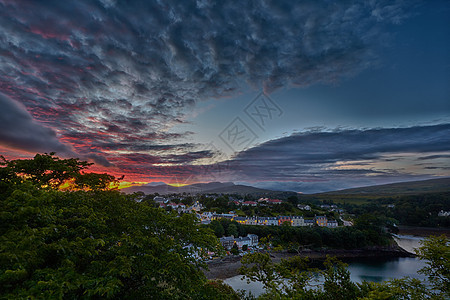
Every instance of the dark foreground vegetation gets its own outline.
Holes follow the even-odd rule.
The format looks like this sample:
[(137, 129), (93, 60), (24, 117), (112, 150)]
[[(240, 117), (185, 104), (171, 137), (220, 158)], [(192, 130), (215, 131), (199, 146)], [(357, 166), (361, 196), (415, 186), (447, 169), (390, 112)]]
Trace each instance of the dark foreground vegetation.
[[(448, 299), (450, 295), (450, 247), (446, 237), (433, 237), (425, 241), (418, 253), (421, 258), (429, 260), (429, 265), (419, 272), (427, 274), (430, 281), (427, 285), (419, 280), (410, 278), (396, 279), (379, 283), (367, 282), (355, 283), (350, 280), (350, 274), (344, 263), (330, 257), (325, 262), (325, 270), (321, 270), (309, 268), (308, 259), (296, 256), (286, 260), (278, 264), (274, 264), (270, 258), (269, 254), (261, 253), (247, 254), (241, 261), (243, 265), (239, 271), (250, 281), (260, 281), (267, 291), (257, 299), (331, 299), (336, 300), (359, 299)], [(319, 272), (324, 278), (323, 284), (317, 285), (316, 277)]]
[(362, 195), (356, 194), (330, 194), (302, 195), (298, 201), (314, 204), (337, 204), (350, 214), (358, 216), (365, 214), (371, 214), (393, 219), (399, 225), (426, 227), (450, 228), (450, 217), (439, 216), (439, 211), (450, 211), (450, 189), (448, 186), (446, 191), (441, 191), (437, 192), (431, 191), (426, 193), (422, 192), (415, 194), (381, 195), (382, 189), (379, 194)]
[[(0, 299), (92, 299), (108, 298), (121, 299), (238, 299), (244, 297), (219, 281), (208, 281), (200, 268), (206, 267), (200, 258), (208, 250), (221, 253), (217, 239), (211, 229), (198, 226), (193, 214), (178, 215), (152, 206), (145, 202), (137, 202), (133, 195), (125, 195), (109, 188), (114, 185), (115, 177), (105, 174), (85, 173), (88, 163), (73, 159), (60, 159), (51, 154), (44, 154), (29, 160), (0, 161)], [(428, 269), (423, 270), (429, 277), (434, 289), (414, 280), (407, 279), (378, 284), (366, 283), (357, 286), (349, 281), (348, 273), (343, 265), (331, 260), (325, 278), (325, 285), (313, 292), (306, 289), (310, 272), (299, 260), (285, 261), (280, 266), (268, 264), (265, 253), (245, 257), (243, 273), (250, 278), (262, 281), (268, 288), (268, 293), (261, 298), (270, 299), (424, 299), (431, 297), (442, 299), (449, 296), (450, 256), (448, 241), (444, 237), (431, 239), (426, 243), (419, 254), (430, 261)], [(321, 234), (311, 230), (311, 243), (340, 247), (340, 241), (330, 241), (334, 238), (326, 230)], [(294, 240), (300, 242), (308, 238), (281, 226), (278, 233), (267, 232), (267, 236), (279, 234), (279, 243), (284, 243), (297, 234)], [(343, 228), (338, 237), (353, 240), (357, 247), (362, 234), (357, 232), (347, 232)], [(384, 243), (370, 236), (370, 221), (364, 235), (369, 236), (364, 243)], [(276, 282), (284, 278), (294, 284), (287, 289)]]

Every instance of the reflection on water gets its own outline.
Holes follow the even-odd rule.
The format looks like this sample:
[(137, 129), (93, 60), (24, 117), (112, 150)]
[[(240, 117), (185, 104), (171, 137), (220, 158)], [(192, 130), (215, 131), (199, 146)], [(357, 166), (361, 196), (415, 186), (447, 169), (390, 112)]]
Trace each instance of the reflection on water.
[(383, 281), (383, 277), (382, 276), (366, 275), (361, 275), (359, 278), (364, 281), (378, 282), (382, 282)]
[(244, 290), (248, 293), (252, 293), (256, 297), (260, 295), (264, 292), (263, 284), (260, 282), (254, 282), (250, 281), (248, 284), (246, 280), (242, 280), (243, 276), (242, 275), (238, 275), (224, 280), (224, 284), (225, 283), (229, 285), (235, 290)]
[(425, 262), (420, 260), (417, 258), (395, 258), (393, 259), (365, 259), (355, 260), (348, 262), (351, 276), (351, 280), (355, 282), (361, 282), (365, 280), (368, 281), (379, 282), (391, 279), (403, 278), (407, 276), (423, 280), (427, 278), (423, 274), (418, 274), (418, 270), (425, 266)]

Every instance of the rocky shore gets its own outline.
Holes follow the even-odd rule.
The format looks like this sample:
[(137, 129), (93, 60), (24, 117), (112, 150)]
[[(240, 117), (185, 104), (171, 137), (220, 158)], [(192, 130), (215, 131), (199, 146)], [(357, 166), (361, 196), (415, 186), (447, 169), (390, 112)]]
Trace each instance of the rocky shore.
[[(278, 264), (282, 259), (286, 259), (290, 257), (297, 256), (307, 257), (311, 260), (324, 260), (327, 255), (334, 256), (339, 259), (356, 258), (379, 257), (410, 257), (414, 255), (407, 252), (397, 246), (391, 246), (389, 247), (376, 247), (364, 249), (347, 250), (341, 249), (332, 249), (315, 251), (309, 250), (311, 251), (306, 250), (299, 253), (277, 252), (271, 253), (272, 261)], [(228, 256), (221, 259), (214, 260), (208, 264), (209, 270), (203, 270), (208, 279), (226, 279), (234, 276), (239, 275), (238, 270), (242, 265), (240, 261), (242, 257), (238, 256)]]

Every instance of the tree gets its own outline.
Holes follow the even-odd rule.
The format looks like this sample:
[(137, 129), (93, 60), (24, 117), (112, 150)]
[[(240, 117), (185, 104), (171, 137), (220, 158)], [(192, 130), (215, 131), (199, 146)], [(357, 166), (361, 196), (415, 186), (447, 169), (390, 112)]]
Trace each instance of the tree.
[(443, 235), (441, 236), (432, 236), (420, 243), (423, 245), (416, 251), (417, 255), (422, 259), (428, 261), (427, 266), (420, 270), (420, 272), (428, 276), (429, 280), (437, 290), (440, 290), (444, 296), (450, 297), (450, 247), (449, 240)]
[(324, 289), (327, 299), (339, 300), (356, 299), (359, 295), (359, 290), (356, 284), (350, 280), (350, 273), (347, 268), (347, 265), (341, 262), (334, 258), (327, 256), (327, 259), (323, 265), (327, 268), (322, 274), (325, 280), (323, 285)]
[[(209, 250), (218, 251), (219, 243), (211, 230), (197, 225), (196, 217), (191, 214), (177, 215), (149, 205), (145, 202), (136, 202), (133, 198), (112, 190), (94, 190), (62, 191), (58, 189), (62, 179), (70, 178), (67, 173), (52, 170), (61, 170), (61, 165), (47, 171), (44, 167), (29, 176), (22, 176), (15, 167), (25, 170), (36, 161), (30, 160), (26, 163), (7, 162), (1, 170), (1, 184), (9, 192), (0, 196), (0, 286), (0, 298), (11, 299), (39, 298), (46, 299), (112, 298), (125, 299), (209, 299), (209, 295), (214, 294), (219, 299), (229, 299), (233, 293), (222, 284), (210, 285), (200, 268), (207, 266), (199, 259)], [(58, 165), (61, 161), (51, 158)], [(47, 155), (43, 161), (49, 162)], [(78, 175), (70, 171), (72, 177)]]
[(230, 251), (233, 255), (238, 255), (239, 253), (238, 247), (236, 243), (234, 243), (234, 244)]
[(116, 181), (114, 176), (108, 174), (88, 173), (83, 171), (93, 164), (85, 161), (81, 161), (77, 158), (63, 159), (56, 157), (54, 152), (47, 154), (37, 154), (31, 159), (25, 159), (8, 161), (2, 156), (0, 164), (2, 166), (0, 174), (0, 180), (3, 185), (17, 184), (24, 180), (34, 184), (40, 188), (47, 188), (54, 189), (63, 188), (67, 190), (75, 190), (79, 189), (88, 190), (105, 190), (109, 188), (111, 184)]
[[(417, 279), (412, 278), (394, 279), (380, 283), (366, 282), (355, 284), (350, 279), (350, 275), (346, 265), (334, 258), (328, 257), (324, 264), (326, 270), (320, 271), (309, 268), (307, 260), (298, 256), (282, 261), (278, 264), (273, 263), (269, 254), (257, 253), (245, 255), (241, 260), (242, 266), (239, 270), (248, 281), (260, 281), (267, 291), (257, 299), (315, 299), (319, 300), (328, 299), (346, 299), (373, 300), (378, 299), (411, 300), (434, 299), (438, 300), (449, 299), (450, 246), (448, 240), (445, 236), (431, 237), (424, 241), (422, 246), (418, 251), (419, 258), (427, 260), (428, 266), (421, 271), (429, 276), (429, 280), (433, 284), (433, 288)], [(323, 285), (318, 285), (314, 278), (317, 273), (322, 274), (324, 281)]]
[(308, 269), (307, 266), (308, 259), (299, 257), (293, 257), (287, 260), (283, 260), (278, 264), (274, 264), (268, 253), (254, 253), (245, 255), (241, 260), (242, 266), (239, 270), (240, 274), (243, 274), (247, 281), (257, 281), (262, 283), (266, 289), (266, 293), (259, 298), (264, 299), (312, 299), (318, 293), (316, 290), (307, 288), (315, 276), (315, 273), (319, 270), (313, 269)]
[(229, 236), (233, 235), (231, 236), (237, 237), (239, 233), (238, 234), (238, 229), (236, 225), (232, 223), (228, 225), (227, 231), (227, 235)]
[(217, 237), (221, 237), (223, 236), (225, 232), (224, 228), (221, 223), (221, 222), (217, 220), (213, 220), (210, 224), (210, 226), (213, 230), (214, 232)]
[(142, 298), (157, 294), (161, 298), (182, 298), (195, 295), (197, 286), (203, 286), (206, 280), (199, 268), (204, 265), (195, 258), (203, 255), (207, 248), (213, 250), (219, 243), (209, 230), (196, 226), (195, 216), (188, 214), (177, 216), (149, 206), (144, 203), (137, 203), (114, 191), (78, 192), (43, 191), (26, 186), (13, 192), (11, 196), (1, 203), (2, 212), (0, 221), (3, 225), (1, 231), (0, 280), (2, 287), (1, 293), (8, 298), (19, 298), (32, 296), (49, 298), (56, 297), (66, 298), (97, 297)]

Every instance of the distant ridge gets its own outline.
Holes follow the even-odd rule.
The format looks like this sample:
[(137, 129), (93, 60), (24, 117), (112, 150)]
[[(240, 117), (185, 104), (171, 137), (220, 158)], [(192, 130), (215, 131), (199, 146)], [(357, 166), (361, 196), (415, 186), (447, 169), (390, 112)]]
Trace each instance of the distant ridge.
[(164, 184), (155, 185), (151, 184), (140, 186), (135, 186), (122, 189), (121, 191), (126, 193), (143, 192), (146, 194), (152, 194), (157, 193), (161, 195), (173, 194), (177, 193), (198, 194), (233, 194), (248, 195), (246, 194), (272, 196), (272, 197), (284, 195), (294, 195), (294, 192), (275, 191), (243, 185), (236, 185), (232, 182), (212, 182), (208, 183), (199, 183), (180, 187), (176, 187)]
[[(297, 193), (288, 191), (276, 191), (243, 185), (237, 185), (232, 182), (212, 182), (208, 183), (200, 183), (178, 187), (171, 186), (164, 183), (152, 183), (141, 186), (134, 186), (120, 190), (126, 193), (143, 192), (146, 194), (152, 194), (156, 193), (163, 195), (180, 193), (195, 194), (218, 194), (263, 195), (269, 197), (284, 197), (292, 195), (297, 195)], [(428, 180), (404, 182), (355, 188), (313, 194), (309, 194), (310, 196), (319, 195), (380, 195), (413, 194), (427, 193), (450, 192), (450, 177), (445, 178), (433, 179)], [(305, 193), (303, 197), (308, 197)]]
[(316, 195), (323, 194), (345, 194), (349, 195), (352, 194), (373, 194), (384, 195), (407, 194), (432, 193), (445, 192), (450, 191), (450, 176), (445, 178), (433, 179), (428, 180), (404, 182), (372, 186), (356, 188), (347, 189), (316, 194)]

